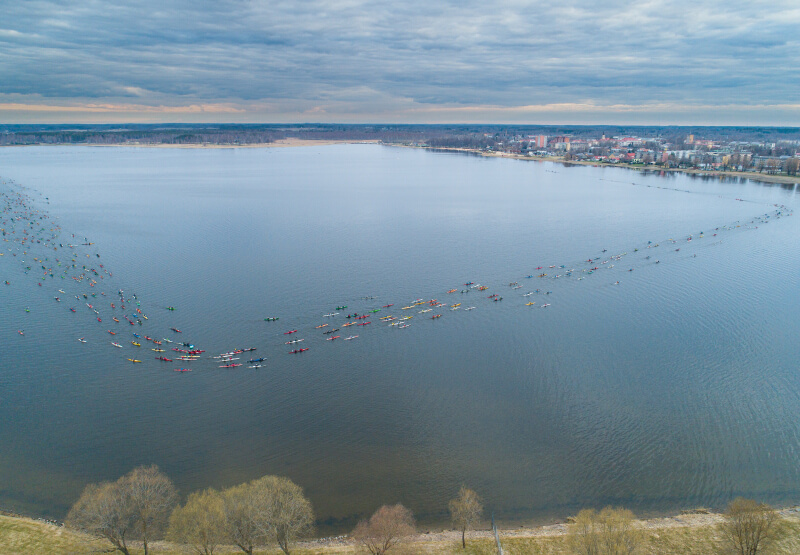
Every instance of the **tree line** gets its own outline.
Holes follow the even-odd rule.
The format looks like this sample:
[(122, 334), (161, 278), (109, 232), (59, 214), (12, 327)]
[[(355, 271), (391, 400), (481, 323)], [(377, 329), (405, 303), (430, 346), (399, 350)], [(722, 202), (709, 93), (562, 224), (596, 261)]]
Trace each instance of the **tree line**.
[[(313, 534), (314, 514), (312, 506), (299, 486), (286, 477), (267, 476), (219, 491), (212, 489), (191, 493), (183, 506), (179, 505), (176, 486), (155, 466), (137, 468), (116, 481), (88, 485), (67, 515), (65, 526), (108, 540), (115, 552), (131, 555), (132, 545), (141, 545), (145, 555), (151, 553), (153, 541), (161, 538), (186, 546), (199, 555), (213, 555), (222, 545), (234, 545), (247, 555), (252, 555), (256, 548), (275, 544), (288, 555), (297, 541)], [(567, 537), (570, 551), (578, 555), (631, 555), (643, 551), (643, 533), (630, 510), (607, 507), (599, 511), (585, 509), (569, 520)], [(778, 512), (767, 505), (739, 498), (728, 505), (722, 530), (729, 552), (741, 555), (756, 555), (769, 547), (783, 533)], [(359, 522), (349, 536), (363, 549), (371, 555), (384, 555), (416, 532), (414, 516), (409, 509), (399, 504), (381, 506), (370, 518)], [(474, 529), (483, 517), (483, 504), (479, 494), (462, 485), (457, 496), (447, 504), (453, 525), (461, 534), (461, 548), (466, 549), (466, 532)]]

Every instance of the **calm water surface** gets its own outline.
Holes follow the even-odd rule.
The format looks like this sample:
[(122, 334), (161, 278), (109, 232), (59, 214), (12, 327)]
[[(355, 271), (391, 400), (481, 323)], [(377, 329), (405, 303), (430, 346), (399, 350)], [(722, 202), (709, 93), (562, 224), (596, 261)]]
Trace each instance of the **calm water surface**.
[[(797, 206), (797, 189), (785, 186), (481, 158), (366, 145), (215, 150), (58, 147), (0, 149), (0, 177), (30, 188), (35, 207), (58, 219), (63, 244), (87, 237), (94, 245), (56, 251), (4, 241), (0, 279), (12, 282), (0, 292), (0, 506), (62, 518), (86, 483), (114, 479), (137, 465), (155, 463), (174, 479), (183, 494), (206, 486), (225, 487), (266, 474), (285, 474), (306, 489), (325, 530), (347, 526), (384, 503), (403, 502), (425, 522), (438, 522), (462, 482), (477, 490), (502, 520), (562, 518), (580, 507), (620, 503), (644, 514), (700, 505), (718, 507), (739, 494), (781, 504), (800, 500), (800, 381), (798, 375), (800, 320), (800, 224), (798, 216), (748, 223), (779, 205)], [(131, 346), (132, 332), (188, 341), (212, 354), (252, 345), (265, 367), (221, 369), (207, 357), (180, 375), (147, 348)], [(91, 290), (85, 281), (42, 277), (33, 258), (73, 257), (90, 266), (112, 271)], [(118, 289), (136, 294), (148, 319), (142, 327), (114, 323), (110, 303)], [(314, 326), (392, 303), (363, 326), (342, 327), (335, 342)], [(463, 304), (459, 310), (439, 307), (440, 319), (401, 308), (419, 297)], [(297, 328), (309, 352), (289, 356), (283, 332)], [(94, 291), (103, 323), (73, 295)], [(389, 327), (377, 317), (415, 315), (408, 328)], [(488, 291), (446, 294), (470, 280), (490, 286)], [(349, 308), (334, 318), (323, 318), (341, 304)]]

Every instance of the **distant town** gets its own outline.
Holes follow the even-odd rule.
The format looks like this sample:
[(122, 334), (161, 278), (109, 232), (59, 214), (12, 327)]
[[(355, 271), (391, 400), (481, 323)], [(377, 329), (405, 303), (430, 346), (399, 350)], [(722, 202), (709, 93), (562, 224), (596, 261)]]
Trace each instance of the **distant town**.
[(366, 125), (322, 124), (273, 125), (251, 124), (183, 124), (167, 125), (128, 124), (121, 125), (0, 125), (0, 146), (63, 144), (150, 146), (242, 146), (263, 145), (292, 139), (314, 141), (370, 142), (427, 148), (469, 151), (483, 154), (559, 160), (567, 162), (624, 165), (643, 168), (686, 169), (699, 171), (750, 172), (775, 176), (797, 177), (800, 167), (800, 128), (744, 127), (561, 126), (423, 125)]

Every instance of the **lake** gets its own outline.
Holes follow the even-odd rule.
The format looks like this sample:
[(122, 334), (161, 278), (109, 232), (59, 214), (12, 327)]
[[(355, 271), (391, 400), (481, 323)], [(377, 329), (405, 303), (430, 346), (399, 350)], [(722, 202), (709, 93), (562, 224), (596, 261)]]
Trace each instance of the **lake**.
[[(222, 488), (268, 474), (286, 475), (303, 487), (314, 506), (322, 533), (346, 529), (384, 503), (403, 502), (424, 524), (440, 524), (461, 483), (475, 489), (501, 522), (561, 519), (583, 507), (619, 504), (646, 515), (699, 506), (721, 507), (738, 494), (782, 505), (800, 500), (800, 381), (798, 375), (800, 320), (800, 222), (775, 205), (797, 206), (798, 188), (750, 182), (471, 156), (371, 145), (333, 145), (296, 148), (213, 149), (34, 147), (0, 149), (3, 204), (22, 190), (34, 215), (13, 221), (7, 211), (0, 269), (3, 314), (0, 327), (0, 507), (61, 519), (87, 483), (115, 479), (140, 464), (158, 464), (184, 494), (210, 486)], [(163, 363), (146, 340), (137, 348), (132, 333), (173, 340), (166, 351), (185, 341), (206, 351), (197, 362)], [(212, 356), (238, 348), (257, 347), (238, 356), (242, 367), (222, 369)], [(19, 244), (23, 227), (31, 238), (56, 233), (57, 252), (43, 242)], [(418, 299), (436, 299), (446, 306), (403, 309)], [(368, 320), (345, 319), (380, 307)], [(262, 368), (248, 368), (247, 359), (264, 357)]]

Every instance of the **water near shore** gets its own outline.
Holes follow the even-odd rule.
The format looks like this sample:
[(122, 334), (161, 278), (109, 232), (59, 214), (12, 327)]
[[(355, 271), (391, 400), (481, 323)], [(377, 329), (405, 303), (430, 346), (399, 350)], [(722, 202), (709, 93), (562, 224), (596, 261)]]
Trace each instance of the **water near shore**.
[[(92, 244), (45, 254), (41, 245), (3, 242), (0, 262), (3, 314), (0, 327), (0, 506), (61, 518), (87, 482), (116, 478), (138, 464), (157, 463), (184, 493), (207, 486), (224, 487), (266, 474), (285, 474), (304, 487), (324, 524), (346, 526), (383, 503), (401, 501), (425, 521), (437, 521), (462, 482), (479, 491), (501, 520), (561, 517), (584, 505), (623, 504), (639, 512), (660, 512), (693, 505), (721, 506), (738, 493), (780, 504), (800, 499), (800, 388), (797, 339), (800, 329), (800, 224), (797, 216), (775, 219), (776, 205), (797, 206), (796, 187), (645, 174), (610, 168), (572, 167), (364, 145), (333, 145), (290, 149), (217, 150), (37, 147), (0, 150), (0, 176), (18, 184), (0, 186), (6, 192), (29, 186), (30, 203), (59, 221), (63, 245), (86, 237)], [(209, 358), (190, 364), (192, 373), (177, 373), (146, 346), (131, 346), (132, 332), (194, 343), (208, 356), (239, 347), (258, 347), (241, 359), (265, 357), (262, 369), (222, 369)], [(74, 252), (85, 265), (110, 271), (90, 290), (86, 281), (44, 277), (37, 268)], [(136, 295), (147, 318), (141, 326), (115, 323), (110, 305), (119, 290)], [(342, 327), (346, 312), (363, 312), (389, 304), (365, 326)], [(448, 303), (431, 313), (400, 309), (419, 297)], [(283, 332), (294, 329), (310, 351), (290, 356)], [(377, 317), (414, 315), (409, 328), (390, 327)], [(73, 297), (91, 291), (103, 321)], [(325, 323), (341, 328), (334, 342), (314, 326)], [(447, 294), (477, 281), (489, 290)]]

